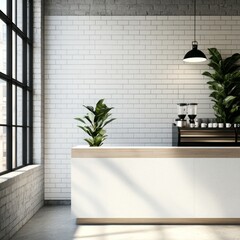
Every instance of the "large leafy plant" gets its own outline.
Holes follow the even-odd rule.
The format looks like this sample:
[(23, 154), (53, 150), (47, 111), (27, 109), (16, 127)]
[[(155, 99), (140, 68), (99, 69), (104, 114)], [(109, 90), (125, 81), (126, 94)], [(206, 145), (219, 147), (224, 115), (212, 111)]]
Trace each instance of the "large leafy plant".
[(208, 64), (213, 70), (213, 72), (204, 71), (203, 75), (212, 79), (206, 83), (213, 92), (209, 95), (214, 103), (213, 107), (217, 121), (225, 123), (227, 122), (232, 123), (239, 123), (240, 121), (240, 68), (239, 60), (240, 58), (240, 54), (237, 53), (225, 59), (222, 59), (222, 56), (216, 48), (209, 48), (210, 57), (210, 63)]
[(104, 127), (115, 119), (116, 118), (110, 118), (111, 114), (110, 111), (114, 108), (110, 108), (105, 104), (104, 103), (104, 99), (102, 99), (97, 102), (95, 108), (91, 106), (83, 106), (90, 111), (84, 117), (80, 118), (81, 117), (75, 118), (75, 119), (79, 121), (81, 125), (77, 126), (80, 128), (90, 136), (91, 137), (83, 139), (92, 147), (95, 146), (101, 146), (106, 138), (107, 137), (105, 128)]

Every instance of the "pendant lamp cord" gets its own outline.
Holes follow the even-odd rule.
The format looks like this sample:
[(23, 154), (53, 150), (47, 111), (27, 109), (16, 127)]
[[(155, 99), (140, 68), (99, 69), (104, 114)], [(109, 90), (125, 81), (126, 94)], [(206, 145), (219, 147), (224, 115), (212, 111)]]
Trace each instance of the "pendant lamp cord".
[(194, 42), (196, 42), (196, 0), (194, 0)]

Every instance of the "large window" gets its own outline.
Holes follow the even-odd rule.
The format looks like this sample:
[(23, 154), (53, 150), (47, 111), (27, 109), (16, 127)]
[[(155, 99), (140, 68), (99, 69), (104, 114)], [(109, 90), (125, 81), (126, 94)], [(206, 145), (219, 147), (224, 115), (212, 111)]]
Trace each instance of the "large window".
[(33, 5), (32, 0), (0, 0), (0, 175), (14, 170), (32, 163), (32, 90), (33, 87), (32, 74), (33, 33)]

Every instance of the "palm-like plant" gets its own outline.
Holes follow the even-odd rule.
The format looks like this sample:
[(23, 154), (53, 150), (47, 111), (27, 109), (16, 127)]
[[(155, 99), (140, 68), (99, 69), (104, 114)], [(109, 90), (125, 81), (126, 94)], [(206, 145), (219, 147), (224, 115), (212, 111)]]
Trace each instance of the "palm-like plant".
[(110, 115), (111, 117), (110, 110), (114, 108), (111, 108), (107, 107), (104, 103), (104, 99), (102, 99), (97, 102), (95, 109), (91, 106), (83, 106), (89, 110), (88, 114), (81, 118), (80, 117), (76, 118), (75, 119), (79, 121), (82, 125), (77, 126), (80, 128), (90, 136), (90, 138), (86, 138), (84, 139), (91, 147), (96, 146), (101, 146), (106, 138), (107, 137), (106, 132), (106, 130), (104, 130), (104, 127), (115, 119), (116, 118), (113, 118), (109, 119)]
[(237, 53), (232, 55), (232, 56), (222, 60), (222, 56), (216, 48), (208, 49), (211, 56), (210, 58), (210, 62), (208, 65), (215, 71), (212, 73), (205, 71), (203, 75), (211, 78), (211, 81), (208, 81), (207, 83), (212, 91), (210, 95), (214, 103), (213, 107), (217, 121), (225, 123), (227, 122), (232, 123), (239, 123), (240, 121), (240, 66), (239, 62), (240, 58), (240, 54)]

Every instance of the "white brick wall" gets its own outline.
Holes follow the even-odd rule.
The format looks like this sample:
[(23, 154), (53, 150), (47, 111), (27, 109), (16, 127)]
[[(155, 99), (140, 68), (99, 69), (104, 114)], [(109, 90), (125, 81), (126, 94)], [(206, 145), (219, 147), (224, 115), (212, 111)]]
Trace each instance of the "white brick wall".
[(43, 73), (44, 75), (43, 66), (43, 33), (44, 35), (43, 29), (42, 8), (42, 1), (36, 0), (34, 2), (34, 31), (33, 54), (33, 84), (34, 88), (33, 97), (33, 103), (34, 107), (33, 116), (33, 127), (34, 125), (33, 134), (34, 139), (33, 144), (33, 157), (34, 163), (43, 164), (43, 139), (44, 141), (43, 132), (43, 117), (44, 103), (43, 94), (44, 90)]
[[(45, 199), (70, 199), (70, 148), (83, 143), (84, 133), (76, 127), (77, 122), (72, 119), (77, 116), (82, 116), (86, 111), (81, 105), (94, 105), (99, 98), (105, 98), (108, 105), (115, 107), (113, 114), (117, 119), (108, 126), (108, 138), (105, 144), (114, 145), (171, 145), (171, 124), (176, 115), (176, 103), (181, 102), (199, 102), (199, 117), (213, 117), (208, 87), (206, 83), (207, 79), (200, 74), (209, 67), (205, 64), (185, 64), (182, 60), (185, 53), (191, 49), (191, 43), (193, 39), (193, 18), (188, 16), (75, 16), (54, 16), (45, 18)], [(207, 54), (207, 48), (216, 47), (224, 54), (229, 55), (239, 50), (240, 31), (236, 31), (240, 24), (240, 17), (203, 16), (197, 18), (197, 39), (199, 43), (199, 48)]]
[(0, 240), (8, 240), (34, 215), (43, 204), (43, 188), (41, 183), (43, 182), (43, 170), (41, 166), (31, 165), (0, 177)]

